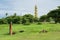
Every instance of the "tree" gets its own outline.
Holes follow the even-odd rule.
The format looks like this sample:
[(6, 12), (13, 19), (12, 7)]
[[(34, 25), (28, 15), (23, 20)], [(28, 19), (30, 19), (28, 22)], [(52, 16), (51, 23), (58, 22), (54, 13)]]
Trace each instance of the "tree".
[(39, 19), (40, 23), (41, 22), (47, 21), (48, 23), (49, 19), (47, 16), (48, 15), (42, 15)]
[(40, 19), (35, 17), (34, 20), (34, 22), (38, 22), (39, 20)]
[(55, 9), (51, 11), (47, 14), (49, 16), (47, 17), (52, 17), (54, 19), (55, 23), (56, 23), (60, 22), (59, 19), (60, 21), (60, 7), (57, 8), (59, 9)]
[(6, 18), (8, 14), (9, 13), (6, 13)]
[(25, 14), (22, 19), (22, 23), (27, 23), (25, 22), (29, 23), (33, 23), (33, 15), (29, 14)]
[(13, 18), (13, 23), (20, 24), (20, 16), (17, 16)]
[(6, 18), (8, 23), (12, 22), (12, 23), (16, 24), (20, 24), (20, 16), (14, 16), (16, 17), (12, 16), (10, 16)]
[(60, 9), (60, 6), (58, 6), (58, 9)]
[(4, 18), (3, 18), (1, 19), (0, 20), (0, 24), (6, 24), (7, 22), (8, 21)]
[(16, 16), (16, 13), (14, 13), (14, 16)]

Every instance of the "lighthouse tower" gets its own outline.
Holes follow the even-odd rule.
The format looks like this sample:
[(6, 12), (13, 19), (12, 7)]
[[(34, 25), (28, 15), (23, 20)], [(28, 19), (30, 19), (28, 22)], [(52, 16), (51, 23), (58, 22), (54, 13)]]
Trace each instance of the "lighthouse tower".
[(35, 0), (35, 5), (34, 10), (35, 18), (39, 18), (38, 17), (37, 8), (38, 10), (37, 5), (37, 0)]
[(37, 12), (37, 5), (35, 5), (35, 9), (34, 14), (35, 14), (35, 18), (37, 18), (38, 13)]

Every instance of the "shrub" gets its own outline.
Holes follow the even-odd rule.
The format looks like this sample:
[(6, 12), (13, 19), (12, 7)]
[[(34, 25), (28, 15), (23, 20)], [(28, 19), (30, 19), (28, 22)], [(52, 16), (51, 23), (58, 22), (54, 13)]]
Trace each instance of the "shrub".
[(26, 22), (26, 23), (23, 24), (25, 25), (30, 25), (30, 22)]
[(41, 30), (40, 33), (47, 33), (49, 31), (45, 30)]
[(39, 22), (37, 24), (39, 25), (43, 23)]
[(21, 33), (25, 31), (23, 30), (18, 31), (21, 32)]

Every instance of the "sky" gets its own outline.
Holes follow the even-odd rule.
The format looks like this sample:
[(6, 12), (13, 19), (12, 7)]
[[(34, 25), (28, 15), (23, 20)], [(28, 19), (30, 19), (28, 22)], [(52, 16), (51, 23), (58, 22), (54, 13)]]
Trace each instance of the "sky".
[(38, 12), (38, 17), (43, 16), (41, 15), (45, 15), (50, 11), (57, 8), (57, 6), (60, 6), (60, 0), (0, 0), (0, 18), (3, 17), (7, 16), (4, 14), (7, 13), (9, 14), (7, 15), (14, 15), (12, 14), (17, 13), (17, 15), (19, 15), (30, 14), (34, 15), (34, 9), (35, 3), (37, 5), (38, 9), (37, 8)]

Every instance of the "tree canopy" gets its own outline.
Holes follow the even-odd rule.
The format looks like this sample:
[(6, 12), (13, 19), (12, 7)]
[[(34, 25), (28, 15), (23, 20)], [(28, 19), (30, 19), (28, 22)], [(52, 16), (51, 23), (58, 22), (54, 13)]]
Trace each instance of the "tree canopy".
[(60, 22), (59, 19), (60, 21), (60, 7), (59, 5), (58, 9), (55, 9), (51, 11), (47, 14), (49, 16), (47, 17), (52, 17), (55, 21), (55, 23)]

